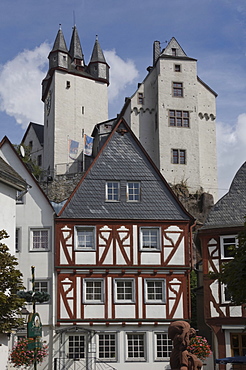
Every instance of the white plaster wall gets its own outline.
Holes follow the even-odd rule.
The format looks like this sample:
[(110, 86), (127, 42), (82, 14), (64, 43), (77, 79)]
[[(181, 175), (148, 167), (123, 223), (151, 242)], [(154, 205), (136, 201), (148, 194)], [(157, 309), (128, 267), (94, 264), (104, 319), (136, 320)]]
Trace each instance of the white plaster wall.
[(6, 244), (9, 249), (11, 254), (15, 255), (15, 246), (16, 224), (16, 191), (15, 189), (0, 182), (0, 205), (1, 209), (0, 218), (0, 230), (4, 229), (10, 237), (1, 241)]
[[(50, 89), (52, 93), (51, 104), (51, 110), (48, 118), (48, 128), (45, 123), (45, 138), (44, 142), (45, 162), (45, 169), (53, 166), (52, 158), (54, 158), (54, 165), (61, 169), (60, 173), (64, 172), (65, 164), (74, 162), (68, 157), (68, 139), (79, 141), (79, 153), (83, 148), (83, 141), (82, 132), (90, 136), (94, 127), (98, 123), (108, 119), (108, 107), (107, 84), (66, 73), (59, 71), (55, 71)], [(68, 80), (70, 83), (70, 88), (65, 87)], [(84, 107), (84, 113), (82, 113), (82, 107)], [(47, 121), (46, 115), (44, 122)], [(54, 142), (54, 149), (52, 143), (52, 142)]]

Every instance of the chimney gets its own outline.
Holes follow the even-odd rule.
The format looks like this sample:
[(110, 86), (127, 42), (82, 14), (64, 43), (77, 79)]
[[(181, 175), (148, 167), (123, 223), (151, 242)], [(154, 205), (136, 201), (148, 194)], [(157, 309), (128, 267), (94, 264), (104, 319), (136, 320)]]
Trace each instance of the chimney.
[(154, 41), (153, 48), (153, 66), (154, 66), (159, 56), (161, 51), (160, 48), (160, 42), (158, 41)]

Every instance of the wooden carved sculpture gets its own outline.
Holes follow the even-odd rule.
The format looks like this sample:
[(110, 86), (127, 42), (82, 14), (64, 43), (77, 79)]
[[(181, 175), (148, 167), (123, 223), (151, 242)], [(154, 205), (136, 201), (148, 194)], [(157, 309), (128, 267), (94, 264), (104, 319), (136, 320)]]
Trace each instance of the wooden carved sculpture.
[(187, 350), (190, 340), (190, 338), (196, 335), (195, 329), (190, 327), (189, 323), (182, 321), (175, 321), (170, 324), (168, 331), (169, 338), (173, 341), (173, 349), (171, 353), (170, 360), (170, 365), (172, 370), (198, 370), (202, 368), (202, 363), (196, 356), (192, 354)]

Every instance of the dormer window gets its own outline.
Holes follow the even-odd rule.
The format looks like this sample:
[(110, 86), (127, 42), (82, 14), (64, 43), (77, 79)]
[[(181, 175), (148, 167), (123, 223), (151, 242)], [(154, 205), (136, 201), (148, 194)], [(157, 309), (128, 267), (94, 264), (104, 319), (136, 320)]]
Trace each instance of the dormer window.
[(120, 198), (119, 199), (120, 189), (120, 183), (115, 181), (111, 181), (106, 183), (106, 201), (114, 201), (118, 202)]

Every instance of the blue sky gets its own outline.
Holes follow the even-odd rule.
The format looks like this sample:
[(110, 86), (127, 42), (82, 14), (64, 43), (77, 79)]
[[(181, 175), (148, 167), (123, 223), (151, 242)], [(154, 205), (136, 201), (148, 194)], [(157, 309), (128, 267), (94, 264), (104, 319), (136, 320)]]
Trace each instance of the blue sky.
[(198, 76), (218, 93), (217, 104), (217, 132), (219, 196), (227, 192), (233, 177), (240, 166), (246, 159), (246, 0), (240, 0), (123, 0), (20, 0), (1, 0), (0, 9), (0, 139), (6, 134), (13, 143), (19, 143), (23, 137), (24, 131), (30, 121), (42, 123), (43, 115), (43, 106), (41, 102), (41, 81), (47, 70), (47, 56), (52, 46), (60, 23), (67, 43), (69, 45), (73, 24), (77, 25), (86, 62), (90, 57), (96, 35), (98, 35), (101, 46), (105, 52), (106, 58), (111, 67), (111, 84), (109, 90), (110, 103), (109, 108), (110, 119), (120, 111), (126, 96), (130, 96), (146, 75), (146, 68), (152, 64), (152, 41), (159, 40), (163, 48), (174, 35), (188, 56), (198, 59)]

